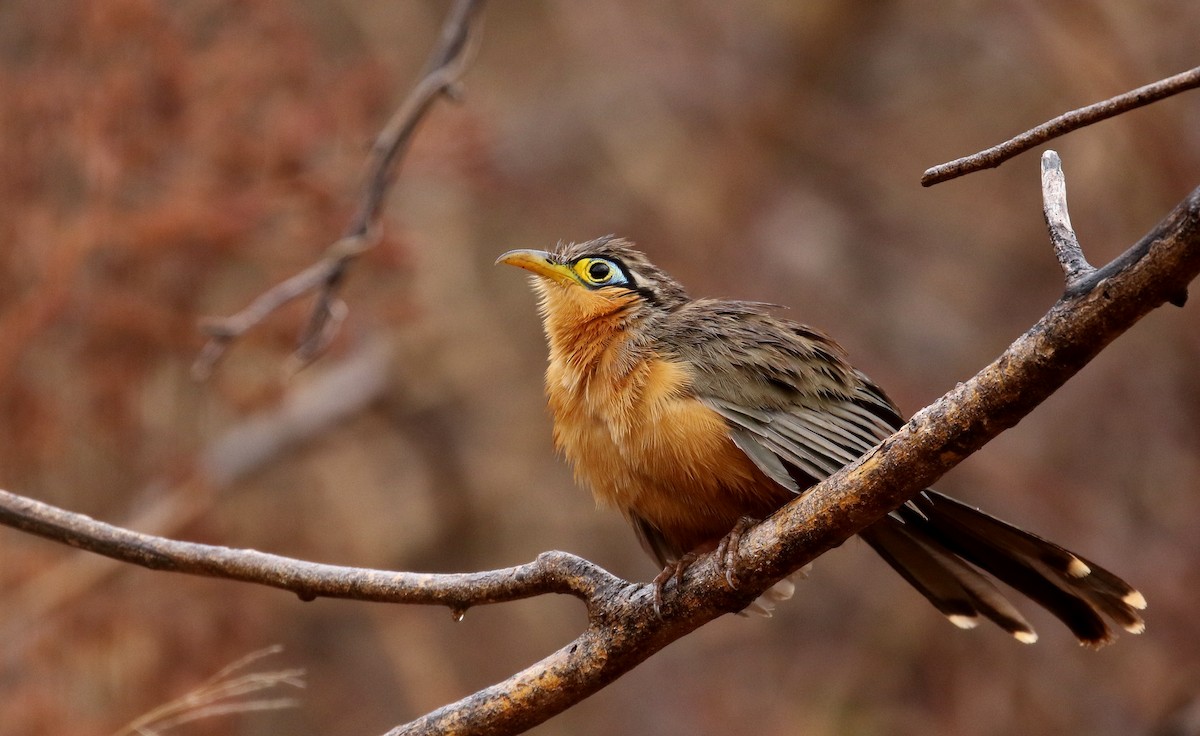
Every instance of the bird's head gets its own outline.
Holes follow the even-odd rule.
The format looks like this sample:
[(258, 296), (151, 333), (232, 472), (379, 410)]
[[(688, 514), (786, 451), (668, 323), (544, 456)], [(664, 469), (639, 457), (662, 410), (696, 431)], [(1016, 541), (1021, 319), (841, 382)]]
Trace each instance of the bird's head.
[(532, 273), (534, 286), (539, 295), (541, 309), (547, 332), (553, 337), (602, 320), (614, 326), (622, 326), (639, 321), (658, 312), (668, 312), (688, 301), (685, 290), (625, 240), (610, 236), (581, 243), (561, 244), (553, 251), (513, 250), (500, 255), (497, 262), (522, 268)]

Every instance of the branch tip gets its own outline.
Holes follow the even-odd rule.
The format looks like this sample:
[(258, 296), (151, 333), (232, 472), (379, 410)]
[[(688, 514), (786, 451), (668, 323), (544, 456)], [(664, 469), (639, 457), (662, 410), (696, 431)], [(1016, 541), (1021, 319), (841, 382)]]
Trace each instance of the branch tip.
[(1092, 274), (1095, 270), (1086, 260), (1080, 243), (1071, 223), (1066, 198), (1066, 185), (1060, 157), (1055, 150), (1046, 150), (1041, 157), (1041, 176), (1044, 216), (1057, 258), (1063, 270), (1068, 291), (1082, 279)]

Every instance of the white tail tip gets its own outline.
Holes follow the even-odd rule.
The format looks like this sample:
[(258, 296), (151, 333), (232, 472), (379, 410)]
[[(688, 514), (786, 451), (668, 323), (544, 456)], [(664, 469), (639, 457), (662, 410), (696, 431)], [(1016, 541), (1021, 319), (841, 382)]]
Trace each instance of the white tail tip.
[(1070, 576), (1077, 578), (1082, 578), (1088, 576), (1091, 572), (1090, 567), (1085, 563), (1077, 558), (1073, 557), (1068, 565), (1067, 572)]
[(1122, 599), (1126, 604), (1136, 609), (1141, 610), (1147, 608), (1147, 602), (1144, 596), (1139, 591), (1134, 590), (1124, 596)]
[(793, 597), (795, 590), (795, 584), (789, 579), (785, 578), (776, 583), (762, 595), (769, 600), (779, 602), (788, 600)]
[(972, 629), (978, 626), (978, 617), (959, 614), (952, 614), (947, 616), (951, 623), (957, 627), (963, 629)]
[(1038, 636), (1035, 631), (1029, 630), (1031, 631), (1021, 631), (1013, 632), (1013, 637), (1020, 642), (1026, 644), (1032, 644), (1038, 641)]

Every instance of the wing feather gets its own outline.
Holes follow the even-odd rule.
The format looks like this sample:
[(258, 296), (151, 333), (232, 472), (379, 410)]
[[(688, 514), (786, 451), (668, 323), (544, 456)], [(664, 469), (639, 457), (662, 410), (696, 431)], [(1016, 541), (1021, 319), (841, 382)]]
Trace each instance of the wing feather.
[(800, 489), (783, 464), (779, 455), (774, 452), (749, 430), (743, 427), (734, 425), (729, 428), (730, 436), (734, 442), (751, 460), (761, 471), (774, 481), (794, 493), (798, 493)]

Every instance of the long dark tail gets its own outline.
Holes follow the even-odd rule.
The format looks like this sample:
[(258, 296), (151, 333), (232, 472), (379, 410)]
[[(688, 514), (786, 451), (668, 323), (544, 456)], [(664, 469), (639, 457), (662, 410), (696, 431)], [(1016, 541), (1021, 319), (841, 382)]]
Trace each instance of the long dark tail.
[(1139, 634), (1146, 628), (1138, 611), (1147, 605), (1143, 595), (1109, 571), (1057, 545), (929, 489), (892, 514), (865, 530), (861, 536), (894, 568), (957, 626), (973, 629), (981, 615), (993, 621), (1022, 642), (1033, 643), (1038, 637), (1028, 622), (981, 570), (1006, 583), (1055, 615), (1085, 644), (1096, 648), (1108, 643), (1115, 637), (1105, 621), (1105, 616), (1130, 633)]

